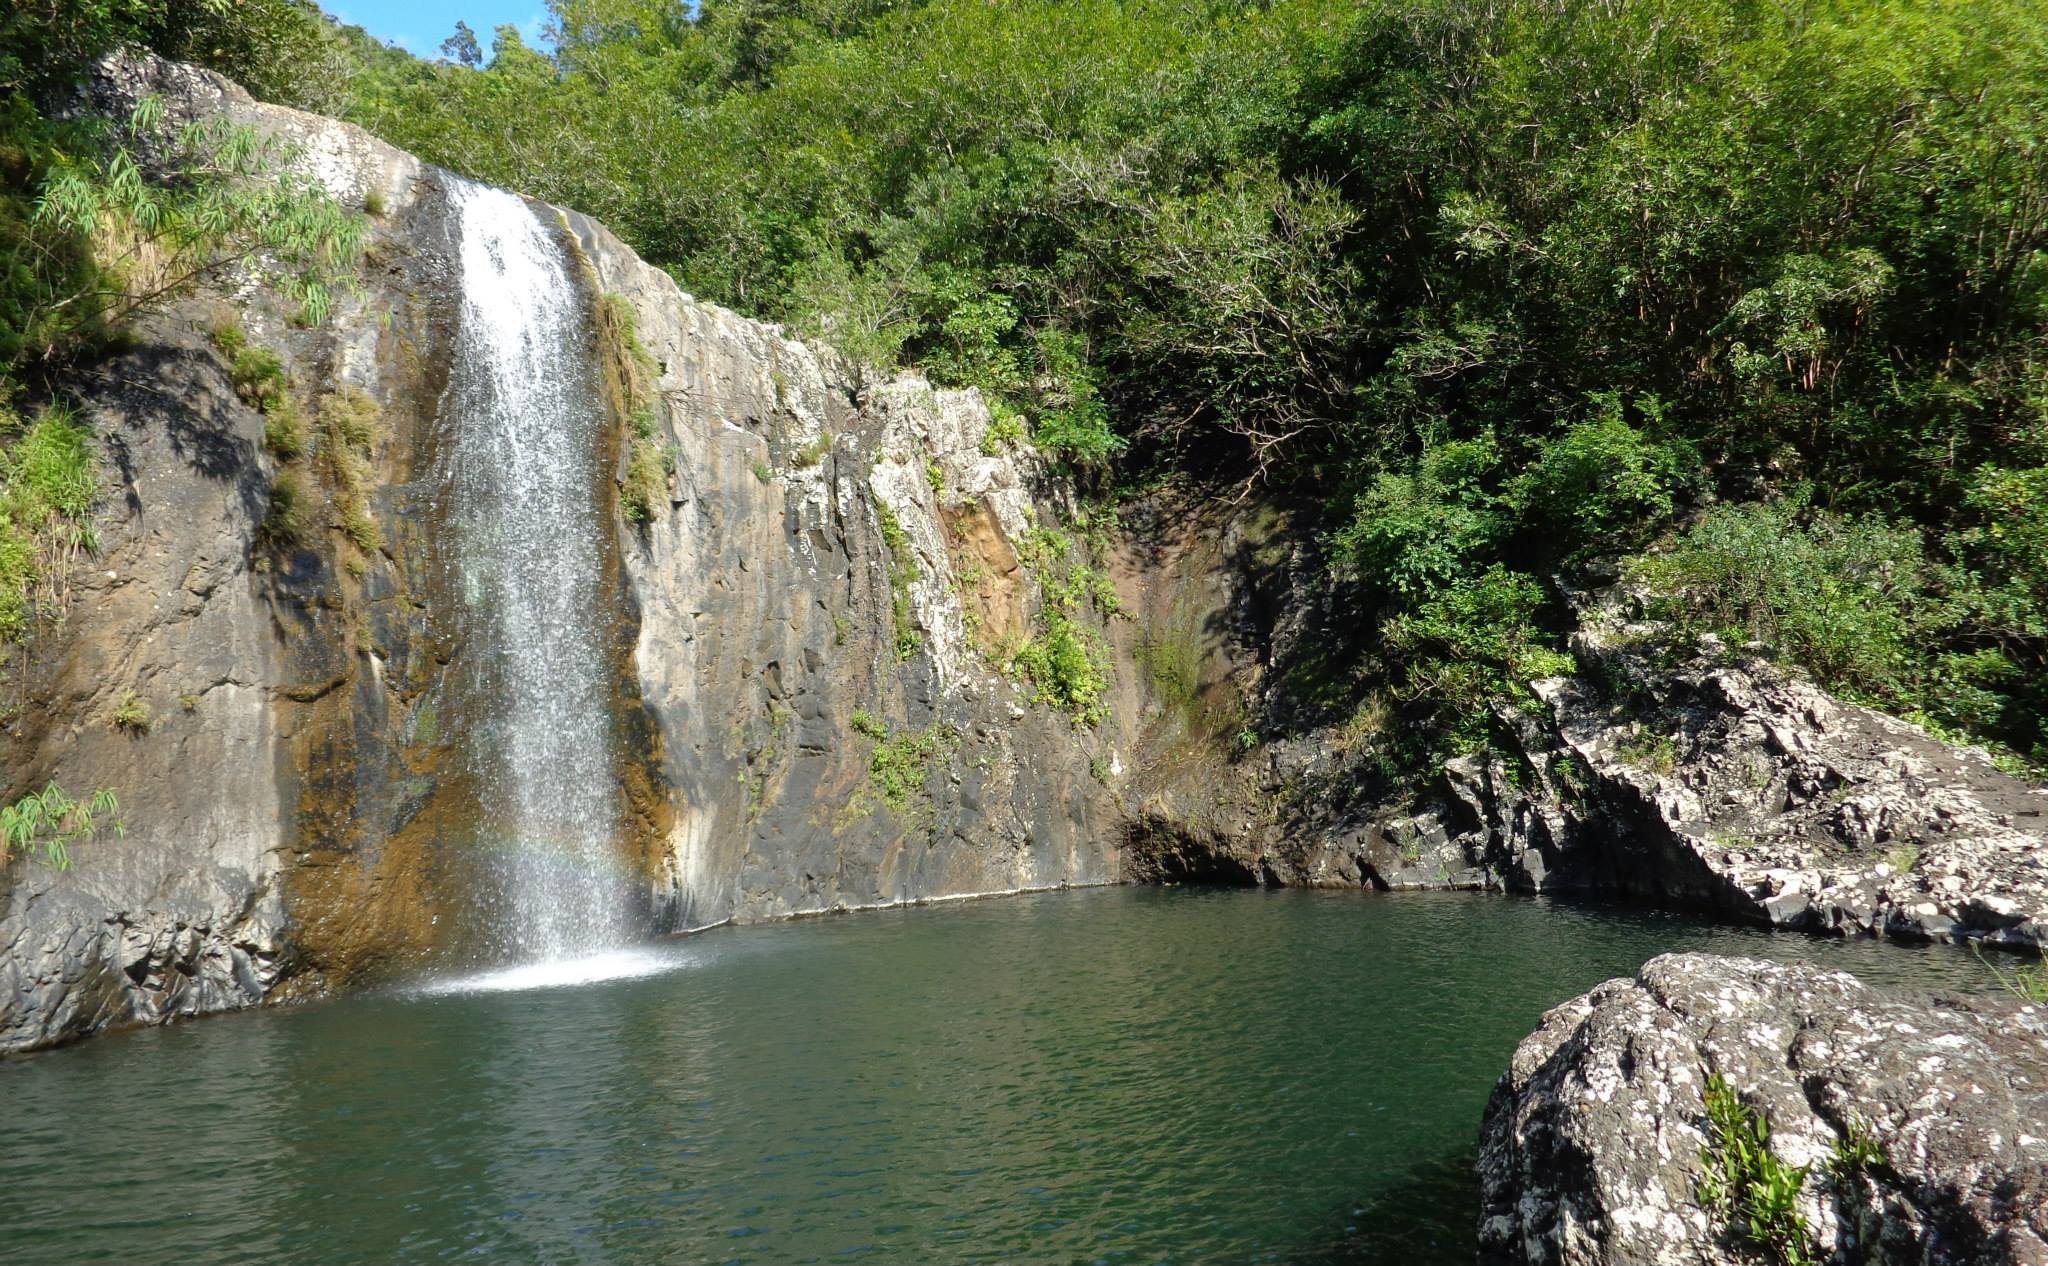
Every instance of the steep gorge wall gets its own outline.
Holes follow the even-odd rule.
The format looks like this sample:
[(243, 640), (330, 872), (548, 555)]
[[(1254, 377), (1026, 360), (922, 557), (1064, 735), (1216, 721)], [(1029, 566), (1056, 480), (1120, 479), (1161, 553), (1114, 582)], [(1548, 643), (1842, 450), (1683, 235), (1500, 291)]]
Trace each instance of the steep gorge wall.
[[(363, 292), (312, 329), (257, 284), (195, 297), (139, 328), (134, 346), (76, 386), (117, 485), (99, 515), (100, 550), (75, 575), (65, 621), (15, 657), (0, 764), (8, 797), (49, 782), (119, 792), (127, 834), (81, 844), (67, 872), (16, 857), (0, 879), (0, 1050), (31, 1048), (113, 1026), (220, 1010), (472, 960), (490, 946), (489, 843), (475, 837), (481, 791), (459, 757), (477, 722), (456, 686), (467, 648), (436, 552), (446, 510), (440, 460), (460, 279), (445, 176), (348, 125), (254, 102), (220, 78), (160, 62), (110, 63), (93, 105), (110, 113), (153, 91), (178, 114), (222, 112), (298, 144), (301, 163), (346, 204), (374, 208)], [(589, 219), (543, 207), (583, 280), (612, 409), (605, 592), (617, 675), (612, 725), (622, 751), (620, 854), (642, 875), (650, 930), (1120, 878), (1119, 811), (1105, 772), (1128, 764), (1121, 722), (1082, 728), (997, 668), (1000, 641), (1024, 635), (1044, 598), (1021, 547), (1032, 526), (1056, 522), (1069, 494), (1030, 452), (984, 441), (990, 417), (979, 397), (904, 377), (881, 381), (773, 328), (693, 300)], [(264, 446), (265, 414), (238, 393), (212, 329), (229, 322), (281, 357), (313, 438), (308, 454), (288, 461)], [(637, 425), (674, 471), (642, 522), (624, 513)], [(367, 401), (376, 426), (359, 451), (328, 422), (329, 411)], [(276, 529), (280, 475), (298, 481), (306, 527), (292, 540)], [(147, 733), (113, 723), (131, 692), (152, 710)], [(620, 345), (626, 311), (645, 358)]]

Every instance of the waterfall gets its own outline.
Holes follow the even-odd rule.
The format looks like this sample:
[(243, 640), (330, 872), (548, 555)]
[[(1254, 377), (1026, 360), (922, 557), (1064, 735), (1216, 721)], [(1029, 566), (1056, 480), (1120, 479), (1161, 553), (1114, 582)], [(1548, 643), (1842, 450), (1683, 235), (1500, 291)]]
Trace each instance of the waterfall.
[(610, 596), (606, 589), (605, 522), (599, 500), (605, 419), (585, 298), (562, 244), (524, 200), (506, 191), (449, 178), (458, 228), (461, 300), (453, 372), (443, 404), (442, 470), (448, 538), (443, 551), (452, 593), (460, 596), (468, 733), (464, 739), (483, 817), (481, 839), (498, 886), (489, 913), (500, 949), (528, 963), (591, 954), (627, 937), (632, 891), (616, 846), (619, 824), (617, 761), (611, 729)]

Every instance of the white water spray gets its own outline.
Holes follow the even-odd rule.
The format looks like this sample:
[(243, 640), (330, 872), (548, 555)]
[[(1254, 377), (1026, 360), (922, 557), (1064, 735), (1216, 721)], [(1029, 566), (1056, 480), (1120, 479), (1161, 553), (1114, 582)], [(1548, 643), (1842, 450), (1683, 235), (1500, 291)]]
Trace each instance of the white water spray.
[(608, 602), (598, 500), (605, 419), (584, 300), (562, 246), (525, 201), (508, 192), (450, 178), (449, 187), (458, 225), (462, 296), (454, 368), (442, 415), (451, 432), (444, 447), (455, 592), (461, 595), (470, 709), (483, 731), (464, 736), (483, 809), (482, 845), (497, 851), (492, 867), (502, 879), (497, 940), (519, 960), (542, 963), (593, 954), (624, 941), (632, 888), (618, 856), (617, 763), (609, 720)]

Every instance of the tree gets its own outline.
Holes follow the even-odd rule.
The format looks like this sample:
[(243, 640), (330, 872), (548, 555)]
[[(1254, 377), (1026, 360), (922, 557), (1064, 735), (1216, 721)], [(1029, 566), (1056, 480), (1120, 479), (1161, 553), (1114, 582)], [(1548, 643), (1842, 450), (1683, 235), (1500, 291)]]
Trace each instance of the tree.
[(474, 32), (465, 21), (458, 20), (454, 33), (440, 44), (440, 53), (465, 67), (475, 68), (481, 66), (484, 56)]

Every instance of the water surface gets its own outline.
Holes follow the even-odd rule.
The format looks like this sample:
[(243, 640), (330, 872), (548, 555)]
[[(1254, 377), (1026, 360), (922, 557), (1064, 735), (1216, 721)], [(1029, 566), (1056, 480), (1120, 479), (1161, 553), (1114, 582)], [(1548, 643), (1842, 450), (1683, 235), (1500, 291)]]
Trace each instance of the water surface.
[(1714, 928), (1686, 919), (1469, 895), (1104, 889), (719, 931), (658, 947), (617, 978), (553, 987), (394, 993), (109, 1037), (0, 1064), (0, 1259), (30, 1263), (882, 1263), (1470, 1263), (1477, 1196), (1469, 1168), (1484, 1101), (1513, 1047), (1546, 1008), (1663, 950), (1694, 949), (1817, 961), (1897, 984), (1985, 988), (1985, 970), (1965, 953)]

